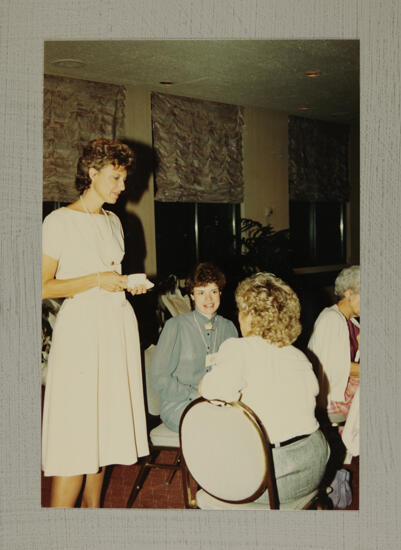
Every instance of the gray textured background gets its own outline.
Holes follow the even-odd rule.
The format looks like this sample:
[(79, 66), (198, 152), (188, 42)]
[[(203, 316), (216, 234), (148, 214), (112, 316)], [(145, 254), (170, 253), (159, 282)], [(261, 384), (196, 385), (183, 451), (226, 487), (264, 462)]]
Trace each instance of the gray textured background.
[[(399, 189), (400, 157), (401, 8), (398, 0), (246, 0), (242, 1), (176, 0), (100, 0), (92, 1), (0, 0), (1, 117), (0, 174), (1, 182), (0, 246), (1, 344), (2, 381), (0, 385), (2, 446), (0, 452), (1, 506), (0, 547), (8, 550), (115, 549), (209, 549), (230, 550), (239, 548), (310, 549), (399, 549), (397, 520), (400, 512), (400, 377), (396, 359), (401, 339), (399, 214), (401, 207), (401, 194)], [(359, 38), (361, 42), (361, 122), (362, 338), (362, 383), (361, 508), (359, 512), (216, 512), (168, 510), (53, 510), (40, 508), (40, 232), (41, 220), (42, 66), (43, 40), (94, 39), (139, 39), (144, 38), (233, 38), (293, 38)]]

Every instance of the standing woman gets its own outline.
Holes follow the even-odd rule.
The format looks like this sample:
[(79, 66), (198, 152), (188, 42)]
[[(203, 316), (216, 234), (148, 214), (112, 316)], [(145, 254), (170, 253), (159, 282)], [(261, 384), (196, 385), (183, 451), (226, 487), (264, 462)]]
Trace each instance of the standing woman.
[(136, 317), (125, 296), (125, 289), (136, 295), (147, 291), (144, 285), (128, 288), (128, 277), (121, 274), (121, 262), (124, 255), (124, 244), (121, 223), (115, 214), (103, 209), (103, 203), (114, 204), (125, 187), (127, 171), (133, 160), (132, 151), (125, 144), (101, 138), (93, 140), (85, 147), (77, 168), (76, 186), (80, 194), (79, 199), (68, 206), (57, 209), (46, 217), (43, 224), (42, 299), (65, 297), (56, 321), (49, 358), (43, 417), (42, 452), (42, 465), (45, 476), (53, 476), (50, 506), (55, 507), (73, 507), (81, 489), (84, 475), (86, 479), (82, 500), (82, 507), (99, 507), (105, 466), (112, 464), (134, 464), (140, 456), (148, 454), (147, 434), (143, 392), (139, 340)]

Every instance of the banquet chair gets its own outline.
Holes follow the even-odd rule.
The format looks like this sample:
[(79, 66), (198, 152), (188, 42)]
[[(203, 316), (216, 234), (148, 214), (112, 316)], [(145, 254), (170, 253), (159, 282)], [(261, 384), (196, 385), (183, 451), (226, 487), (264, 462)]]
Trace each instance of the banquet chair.
[(159, 319), (160, 331), (163, 327), (168, 318), (176, 316), (191, 311), (191, 307), (190, 296), (181, 294), (180, 281), (175, 274), (171, 274), (164, 282), (159, 284), (158, 304), (157, 313)]
[[(276, 509), (287, 510), (310, 509), (329, 509), (331, 504), (325, 487), (321, 487), (302, 497), (280, 505), (277, 488), (272, 450), (267, 433), (260, 421), (253, 411), (242, 402), (226, 403), (218, 400), (210, 401), (200, 398), (188, 406), (183, 415), (180, 425), (180, 441), (184, 466), (188, 470), (200, 489), (196, 493), (195, 499), (190, 495), (190, 503), (196, 503), (196, 507), (203, 509)], [(267, 490), (269, 502), (257, 500)]]
[(189, 296), (183, 296), (178, 286), (175, 293), (168, 292), (159, 296), (163, 306), (167, 309), (172, 317), (181, 314), (191, 311), (191, 306)]
[[(150, 470), (154, 468), (170, 470), (170, 474), (166, 481), (166, 485), (170, 485), (175, 474), (179, 469), (182, 474), (182, 479), (185, 507), (189, 507), (189, 478), (187, 470), (184, 469), (181, 459), (180, 445), (179, 440), (179, 434), (170, 430), (163, 422), (149, 432), (149, 446), (150, 454), (143, 458), (126, 505), (127, 508), (131, 508), (145, 482)], [(144, 351), (146, 395), (148, 412), (154, 416), (159, 416), (160, 412), (160, 403), (159, 396), (151, 386), (148, 373), (151, 360), (153, 354), (156, 346), (152, 345)], [(174, 451), (174, 458), (172, 463), (156, 462), (159, 455), (163, 451)]]

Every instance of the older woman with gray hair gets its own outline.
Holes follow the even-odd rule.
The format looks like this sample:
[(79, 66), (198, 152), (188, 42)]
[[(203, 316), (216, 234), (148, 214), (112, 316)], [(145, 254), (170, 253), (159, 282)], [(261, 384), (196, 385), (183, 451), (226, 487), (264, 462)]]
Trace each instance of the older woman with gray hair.
[(339, 300), (335, 305), (323, 309), (317, 319), (308, 345), (308, 349), (319, 363), (320, 392), (319, 401), (320, 408), (326, 409), (330, 419), (334, 421), (340, 421), (347, 417), (355, 393), (359, 385), (360, 378), (359, 351), (359, 337), (360, 327), (357, 319), (360, 315), (360, 267), (356, 265), (344, 269), (340, 272), (335, 281), (334, 291)]

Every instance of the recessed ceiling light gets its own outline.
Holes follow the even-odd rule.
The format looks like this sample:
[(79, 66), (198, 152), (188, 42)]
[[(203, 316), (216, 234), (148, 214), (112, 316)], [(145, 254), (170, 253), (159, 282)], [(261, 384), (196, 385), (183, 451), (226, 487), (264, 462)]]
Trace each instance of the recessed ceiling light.
[(85, 65), (85, 62), (79, 59), (70, 58), (67, 58), (63, 59), (56, 59), (51, 61), (51, 64), (55, 65), (59, 67), (68, 68), (79, 68)]
[(169, 81), (161, 81), (158, 83), (164, 86), (169, 86), (173, 85), (173, 82)]
[(312, 78), (320, 77), (321, 75), (320, 71), (307, 71), (309, 72), (305, 72), (305, 76)]
[(298, 110), (305, 111), (310, 109), (310, 107), (302, 105), (303, 106), (299, 106), (298, 109)]

